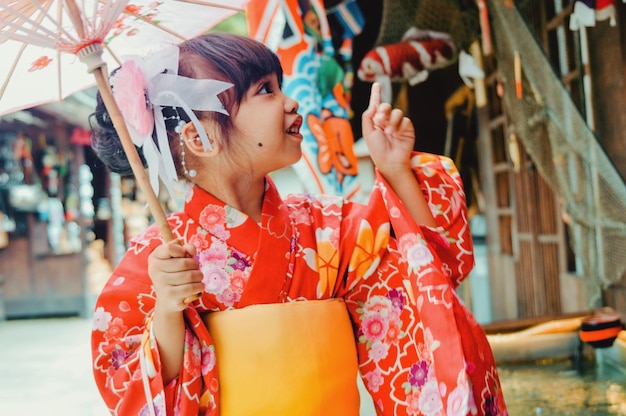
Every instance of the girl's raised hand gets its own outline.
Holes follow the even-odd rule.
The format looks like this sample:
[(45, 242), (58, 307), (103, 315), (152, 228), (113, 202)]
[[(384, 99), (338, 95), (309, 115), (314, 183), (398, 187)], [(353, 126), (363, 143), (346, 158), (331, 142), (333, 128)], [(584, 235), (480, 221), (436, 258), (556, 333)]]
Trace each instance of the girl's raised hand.
[(156, 295), (156, 308), (163, 313), (176, 313), (185, 309), (186, 305), (185, 300), (191, 298), (195, 298), (197, 294), (204, 292), (203, 276), (199, 269), (199, 265), (194, 258), (196, 251), (195, 246), (189, 244), (181, 245), (175, 241), (162, 244), (151, 253), (148, 260), (148, 273), (152, 280)]
[(411, 120), (399, 109), (393, 109), (389, 103), (381, 103), (381, 84), (373, 83), (371, 91), (369, 106), (362, 114), (362, 129), (372, 160), (380, 172), (386, 177), (397, 172), (405, 172), (410, 169), (410, 159), (415, 140), (415, 131)]

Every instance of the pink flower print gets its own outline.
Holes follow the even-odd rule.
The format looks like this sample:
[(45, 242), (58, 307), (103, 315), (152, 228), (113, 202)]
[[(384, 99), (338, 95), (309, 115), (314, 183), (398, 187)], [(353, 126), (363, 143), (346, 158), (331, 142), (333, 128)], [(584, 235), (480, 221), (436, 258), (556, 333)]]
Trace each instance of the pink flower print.
[(209, 246), (209, 242), (207, 237), (207, 233), (199, 232), (189, 238), (189, 243), (195, 246), (197, 250), (206, 250)]
[(124, 337), (126, 348), (128, 350), (132, 350), (136, 348), (141, 342), (142, 337), (143, 339), (143, 334), (139, 333), (135, 335), (128, 335)]
[(311, 215), (309, 211), (305, 208), (299, 208), (289, 213), (291, 221), (295, 224), (311, 225), (312, 221), (311, 220)]
[(418, 415), (420, 414), (419, 403), (419, 391), (412, 391), (407, 397), (407, 414), (412, 415)]
[(423, 266), (430, 264), (434, 261), (434, 257), (432, 253), (428, 247), (422, 243), (418, 243), (410, 248), (406, 254), (408, 262), (410, 268), (416, 271)]
[(388, 296), (386, 297), (390, 299), (394, 309), (401, 311), (403, 310), (405, 303), (403, 292), (399, 290), (393, 289), (392, 288), (387, 295)]
[(145, 232), (136, 238), (136, 241), (143, 243), (147, 245), (149, 244), (151, 240), (156, 239), (160, 239), (162, 238), (159, 230), (155, 227), (150, 227), (145, 230)]
[(380, 369), (376, 368), (376, 369), (365, 374), (363, 378), (367, 384), (368, 389), (373, 392), (378, 392), (380, 387), (384, 382), (384, 378), (382, 377)]
[(419, 357), (428, 362), (432, 362), (432, 351), (430, 347), (428, 345), (430, 344), (424, 343), (419, 343), (418, 347), (417, 345), (418, 355)]
[(108, 327), (110, 320), (111, 322), (112, 317), (111, 313), (106, 311), (103, 307), (99, 307), (94, 311), (93, 324), (93, 330), (98, 330), (102, 332), (106, 331)]
[(240, 294), (242, 293), (246, 283), (248, 279), (248, 277), (243, 271), (239, 270), (235, 270), (231, 275), (229, 289), (234, 292)]
[(372, 297), (363, 305), (363, 313), (367, 315), (367, 314), (374, 313), (381, 314), (384, 316), (388, 316), (390, 311), (392, 307), (392, 303), (390, 299), (384, 296), (377, 295)]
[(249, 263), (244, 254), (236, 251), (233, 251), (229, 260), (228, 263), (235, 270), (244, 270), (249, 267)]
[(427, 379), (428, 375), (428, 371), (429, 367), (427, 361), (420, 361), (420, 362), (411, 366), (410, 372), (408, 377), (409, 383), (412, 387), (420, 387), (426, 384)]
[(419, 399), (419, 410), (426, 416), (434, 416), (439, 414), (443, 409), (443, 405), (436, 380), (431, 380), (425, 384), (421, 391)]
[(398, 243), (398, 247), (401, 252), (406, 253), (410, 248), (411, 247), (419, 243), (419, 239), (416, 234), (408, 233), (401, 236)]
[(393, 344), (398, 342), (401, 336), (401, 331), (397, 321), (393, 320), (389, 320), (389, 325), (385, 338), (385, 342), (389, 344)]
[(389, 347), (390, 346), (380, 341), (375, 341), (371, 346), (368, 352), (368, 357), (374, 361), (374, 362), (378, 362), (388, 356)]
[(190, 345), (188, 343), (188, 347), (190, 352), (189, 359), (185, 361), (185, 368), (190, 375), (190, 376), (194, 378), (200, 376), (202, 360), (201, 351), (199, 341), (193, 340)]
[(109, 327), (105, 333), (104, 336), (107, 341), (117, 340), (121, 339), (124, 335), (128, 328), (124, 323), (122, 319), (118, 317), (119, 318), (114, 318), (111, 322)]
[(142, 407), (138, 416), (149, 416), (152, 414), (147, 406), (152, 406), (155, 411), (155, 416), (166, 416), (165, 410), (165, 406), (164, 393), (162, 392), (155, 396), (153, 400)]
[(202, 350), (202, 374), (205, 375), (215, 368), (216, 362), (216, 358), (215, 349), (214, 345), (205, 346)]
[(184, 341), (186, 350), (187, 349), (192, 348), (192, 346), (194, 342), (195, 339), (193, 333), (189, 330), (185, 330), (185, 336)]
[(222, 242), (215, 239), (213, 243), (208, 250), (205, 250), (198, 253), (198, 261), (201, 265), (210, 264), (223, 268), (227, 265), (228, 255), (228, 249), (226, 245)]
[(230, 307), (234, 306), (234, 304), (240, 300), (241, 295), (238, 293), (233, 291), (229, 288), (226, 288), (226, 289), (217, 295), (216, 296), (217, 301), (224, 304), (225, 305)]
[(111, 352), (111, 365), (114, 370), (118, 370), (124, 363), (129, 355), (124, 349), (117, 347)]
[(468, 403), (469, 401), (469, 389), (463, 385), (459, 385), (448, 395), (447, 402), (447, 410), (449, 414), (467, 415), (469, 409)]
[(230, 236), (230, 232), (226, 229), (224, 224), (218, 224), (213, 227), (210, 231), (214, 236), (222, 240), (227, 240)]
[(229, 284), (229, 279), (227, 274), (223, 269), (212, 264), (202, 265), (201, 270), (203, 274), (203, 282), (205, 287), (205, 291), (212, 294), (219, 294), (227, 288)]
[(211, 204), (211, 205), (206, 206), (200, 214), (199, 219), (200, 225), (204, 228), (208, 230), (212, 231), (212, 229), (219, 225), (223, 225), (226, 220), (226, 212), (224, 207), (216, 205)]
[(364, 317), (361, 324), (361, 328), (364, 336), (368, 341), (378, 341), (383, 339), (386, 333), (388, 325), (387, 321), (379, 314), (371, 314)]

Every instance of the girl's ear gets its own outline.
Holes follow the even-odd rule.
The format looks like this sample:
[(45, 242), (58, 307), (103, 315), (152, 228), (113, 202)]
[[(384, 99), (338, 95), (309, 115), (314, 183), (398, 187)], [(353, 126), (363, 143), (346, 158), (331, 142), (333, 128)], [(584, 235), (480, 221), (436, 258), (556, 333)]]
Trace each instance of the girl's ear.
[(193, 122), (188, 122), (181, 128), (180, 134), (182, 139), (189, 150), (198, 156), (205, 155), (208, 153), (214, 153), (218, 146), (217, 142), (213, 140), (207, 129), (204, 130), (208, 137), (210, 147), (205, 149), (196, 126)]

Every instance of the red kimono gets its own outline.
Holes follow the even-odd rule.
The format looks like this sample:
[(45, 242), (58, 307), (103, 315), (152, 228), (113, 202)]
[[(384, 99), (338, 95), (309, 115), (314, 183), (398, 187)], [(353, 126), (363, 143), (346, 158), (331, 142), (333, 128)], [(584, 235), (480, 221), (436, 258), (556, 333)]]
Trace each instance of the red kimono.
[(154, 225), (134, 240), (99, 297), (95, 310), (92, 340), (94, 373), (102, 396), (114, 415), (219, 415), (218, 369), (213, 342), (199, 314), (260, 304), (343, 297), (354, 325), (360, 372), (379, 415), (507, 415), (491, 348), (482, 330), (454, 291), (473, 266), (472, 245), (461, 179), (449, 158), (415, 153), (412, 164), (438, 225), (435, 229), (417, 225), (385, 181), (378, 175), (367, 206), (336, 197), (303, 195), (282, 199), (269, 178), (263, 204), (263, 217), (261, 225), (196, 186), (188, 188), (184, 211), (168, 216), (174, 235), (196, 246), (198, 263), (204, 276), (205, 294), (185, 309), (186, 333), (184, 364), (178, 377), (166, 386), (162, 383), (159, 355), (149, 321), (156, 298), (147, 271), (147, 256), (163, 241)]

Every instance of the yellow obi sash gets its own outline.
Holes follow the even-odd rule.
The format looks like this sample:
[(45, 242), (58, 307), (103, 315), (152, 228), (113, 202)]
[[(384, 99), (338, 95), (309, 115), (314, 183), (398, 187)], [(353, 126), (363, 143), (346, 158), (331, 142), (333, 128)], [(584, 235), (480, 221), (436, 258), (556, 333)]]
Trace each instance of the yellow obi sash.
[(345, 304), (342, 299), (329, 299), (249, 306), (241, 309), (210, 313), (204, 315), (204, 320), (214, 340), (219, 376), (220, 416), (285, 415), (338, 415), (345, 416), (358, 415), (360, 402), (357, 384), (358, 361), (352, 326)]

